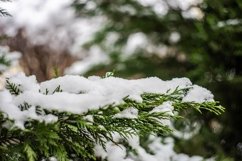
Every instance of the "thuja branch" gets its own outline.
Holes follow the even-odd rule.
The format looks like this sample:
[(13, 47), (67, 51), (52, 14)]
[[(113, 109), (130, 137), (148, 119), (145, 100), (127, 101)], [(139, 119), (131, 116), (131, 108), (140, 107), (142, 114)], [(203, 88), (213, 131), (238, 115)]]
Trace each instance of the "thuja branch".
[[(67, 76), (38, 84), (33, 77), (27, 77), (23, 75), (19, 75), (13, 79), (6, 79), (6, 89), (0, 93), (0, 96), (6, 100), (0, 99), (1, 111), (0, 152), (3, 160), (29, 160), (31, 161), (45, 159), (54, 155), (59, 160), (63, 161), (71, 159), (95, 160), (94, 147), (98, 144), (105, 148), (107, 142), (112, 142), (118, 144), (113, 137), (115, 133), (127, 140), (134, 135), (142, 137), (151, 134), (165, 135), (173, 131), (166, 122), (175, 119), (180, 118), (179, 112), (187, 109), (192, 109), (200, 111), (205, 110), (218, 114), (223, 112), (224, 108), (214, 101), (210, 100), (211, 94), (203, 88), (192, 86), (187, 79), (182, 79), (180, 84), (169, 85), (173, 82), (163, 82), (156, 78), (149, 78), (141, 80), (131, 81), (115, 78), (111, 76), (106, 78), (92, 78), (88, 79), (76, 76)], [(193, 93), (197, 94), (196, 90), (204, 93), (205, 98), (199, 99), (190, 96), (189, 94)], [(159, 94), (155, 88), (163, 88), (169, 86), (168, 90), (161, 89)], [(115, 82), (116, 86), (115, 88), (109, 85)], [(151, 88), (155, 82), (158, 85), (154, 88)], [(185, 100), (190, 100), (190, 102), (184, 101)], [(10, 109), (15, 110), (13, 113)], [(93, 107), (94, 105), (99, 107)]]

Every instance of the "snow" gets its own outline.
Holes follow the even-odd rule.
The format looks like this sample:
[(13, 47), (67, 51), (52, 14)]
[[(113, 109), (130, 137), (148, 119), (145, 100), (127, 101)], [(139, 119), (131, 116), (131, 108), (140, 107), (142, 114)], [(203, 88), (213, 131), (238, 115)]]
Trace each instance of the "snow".
[(187, 95), (183, 98), (183, 101), (186, 102), (194, 102), (201, 103), (206, 101), (209, 102), (214, 101), (213, 98), (213, 94), (208, 90), (204, 88), (197, 85), (194, 85)]
[(115, 145), (114, 143), (108, 142), (110, 143), (107, 143), (111, 145), (107, 146), (107, 151), (108, 155), (107, 156), (107, 160), (114, 161), (124, 161), (127, 159), (124, 159), (126, 155), (126, 150), (124, 146), (120, 145), (120, 147)]
[[(175, 78), (168, 81), (164, 81), (156, 77), (145, 78), (134, 80), (130, 80), (114, 77), (102, 78), (95, 76), (87, 78), (79, 76), (68, 75), (40, 83), (37, 83), (35, 76), (27, 77), (21, 73), (9, 78), (9, 82), (15, 83), (23, 91), (17, 96), (13, 96), (5, 89), (0, 92), (0, 110), (8, 115), (9, 118), (15, 121), (16, 125), (22, 128), (25, 121), (31, 118), (47, 122), (52, 122), (58, 119), (51, 116), (37, 116), (34, 110), (36, 106), (39, 106), (50, 110), (65, 111), (71, 112), (77, 114), (85, 113), (89, 110), (100, 108), (110, 104), (118, 104), (123, 102), (123, 98), (130, 96), (130, 98), (138, 102), (142, 101), (140, 95), (144, 93), (159, 93), (161, 94), (174, 91), (177, 87), (182, 88), (191, 88), (187, 95), (182, 100), (186, 102), (196, 102), (213, 101), (213, 95), (207, 90), (191, 83), (189, 79), (185, 78)], [(138, 113), (137, 109), (131, 107), (114, 116), (116, 117), (136, 118)], [(164, 102), (162, 105), (154, 108), (153, 112), (162, 111), (166, 112), (171, 115), (173, 115), (173, 108), (170, 102)], [(19, 110), (18, 106), (25, 103), (32, 105), (30, 109), (23, 111)], [(63, 92), (55, 92), (56, 87), (60, 87)]]
[(151, 112), (151, 113), (156, 112), (164, 112), (168, 114), (169, 115), (175, 115), (173, 113), (173, 109), (174, 109), (172, 105), (172, 102), (168, 101), (166, 102), (165, 102), (161, 105), (154, 108)]
[(18, 73), (20, 74), (16, 74), (13, 78), (12, 76), (9, 80), (10, 82), (15, 84), (18, 85), (19, 85), (19, 89), (22, 91), (29, 91), (38, 92), (40, 89), (35, 76), (32, 76), (26, 77), (24, 73)]
[[(137, 154), (133, 154), (132, 152), (127, 152), (125, 147), (122, 144), (116, 145), (111, 142), (106, 143), (106, 146), (107, 150), (105, 151), (100, 145), (96, 145), (95, 148), (95, 155), (102, 158), (103, 159), (107, 159), (107, 161), (214, 161), (213, 157), (209, 159), (204, 159), (203, 157), (199, 156), (191, 156), (191, 157), (187, 155), (182, 153), (178, 153), (174, 151), (174, 139), (170, 137), (162, 138), (157, 136), (151, 135), (150, 136), (148, 140), (148, 147), (152, 154), (148, 152), (140, 145), (138, 136), (132, 136), (132, 137), (128, 139), (128, 144), (135, 150)], [(122, 140), (122, 137), (118, 136), (115, 135), (115, 141), (120, 140)]]
[(84, 119), (90, 122), (93, 122), (94, 120), (92, 115), (88, 115), (84, 117)]
[(14, 104), (14, 97), (6, 90), (0, 92), (0, 111), (7, 115), (8, 118), (15, 121), (15, 126), (16, 126), (23, 129), (24, 127), (24, 123), (27, 119), (31, 119), (38, 120), (41, 122), (44, 121), (47, 123), (57, 122), (57, 117), (49, 114), (50, 115), (42, 116), (38, 116), (35, 111), (36, 111), (34, 106), (31, 106), (28, 110), (22, 111), (20, 111), (20, 110), (16, 104)]
[(138, 118), (138, 110), (136, 108), (132, 107), (127, 109), (126, 109), (119, 113), (115, 115), (114, 114), (114, 118), (124, 118), (133, 119)]

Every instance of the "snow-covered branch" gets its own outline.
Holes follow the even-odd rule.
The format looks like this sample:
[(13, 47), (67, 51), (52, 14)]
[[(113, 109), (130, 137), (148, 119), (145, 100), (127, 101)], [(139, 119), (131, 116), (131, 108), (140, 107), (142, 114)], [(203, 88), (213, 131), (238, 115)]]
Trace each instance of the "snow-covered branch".
[[(200, 111), (207, 110), (219, 114), (225, 109), (213, 100), (213, 96), (210, 91), (196, 85), (192, 85), (189, 79), (185, 78), (176, 78), (169, 81), (164, 81), (156, 77), (133, 80), (128, 80), (111, 76), (103, 78), (95, 76), (87, 78), (79, 76), (72, 76), (68, 75), (40, 83), (37, 83), (35, 76), (28, 77), (23, 74), (19, 74), (6, 80), (6, 88), (0, 92), (0, 96), (1, 126), (5, 132), (1, 134), (0, 148), (3, 149), (4, 158), (10, 159), (11, 149), (16, 146), (19, 147), (19, 151), (11, 150), (18, 153), (15, 159), (26, 159), (30, 160), (43, 159), (54, 156), (59, 160), (65, 160), (78, 158), (89, 159), (93, 159), (98, 156), (96, 148), (106, 149), (110, 144), (123, 146), (127, 139), (134, 137), (143, 137), (156, 134), (163, 135), (172, 132), (171, 120), (179, 118), (179, 112), (188, 108)], [(102, 157), (112, 161), (111, 156)], [(120, 156), (123, 161), (126, 156)], [(60, 147), (59, 141), (63, 143)]]

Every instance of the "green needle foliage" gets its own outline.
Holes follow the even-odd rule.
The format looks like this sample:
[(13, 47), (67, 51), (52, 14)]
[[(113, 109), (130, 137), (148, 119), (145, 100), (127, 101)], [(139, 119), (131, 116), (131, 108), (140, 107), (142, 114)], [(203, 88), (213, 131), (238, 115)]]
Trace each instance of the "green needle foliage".
[[(97, 160), (94, 154), (94, 148), (97, 143), (105, 149), (105, 143), (111, 141), (115, 144), (119, 144), (113, 140), (113, 134), (116, 133), (120, 135), (125, 140), (134, 135), (140, 136), (141, 138), (151, 134), (166, 135), (172, 132), (172, 129), (168, 126), (161, 123), (161, 120), (167, 120), (180, 119), (180, 115), (171, 115), (165, 112), (150, 112), (156, 107), (167, 101), (171, 101), (173, 104), (174, 110), (178, 113), (187, 109), (193, 109), (199, 111), (207, 110), (218, 115), (224, 112), (224, 108), (217, 103), (219, 102), (207, 102), (201, 103), (189, 102), (183, 102), (182, 99), (189, 89), (187, 88), (182, 89), (177, 88), (173, 91), (168, 91), (164, 94), (145, 93), (141, 95), (143, 102), (137, 102), (127, 97), (123, 98), (123, 102), (119, 104), (110, 104), (95, 110), (89, 110), (88, 112), (80, 114), (75, 114), (68, 112), (61, 112), (47, 109), (43, 107), (36, 107), (36, 113), (39, 115), (43, 115), (51, 114), (58, 117), (58, 121), (53, 123), (40, 122), (36, 120), (29, 120), (25, 122), (24, 129), (20, 129), (11, 125), (13, 125), (13, 120), (8, 119), (4, 113), (0, 111), (0, 155), (2, 161), (33, 161), (45, 159), (54, 156), (60, 161), (77, 160), (87, 160), (85, 161)], [(137, 118), (123, 118), (115, 117), (115, 115), (131, 107), (135, 108), (139, 111)], [(22, 92), (19, 85), (13, 83), (8, 80), (6, 82), (6, 88), (12, 95), (17, 96)], [(28, 109), (32, 106), (26, 102), (18, 107), (23, 111)], [(54, 92), (62, 92), (61, 88), (59, 85)], [(91, 117), (93, 119), (87, 119)]]

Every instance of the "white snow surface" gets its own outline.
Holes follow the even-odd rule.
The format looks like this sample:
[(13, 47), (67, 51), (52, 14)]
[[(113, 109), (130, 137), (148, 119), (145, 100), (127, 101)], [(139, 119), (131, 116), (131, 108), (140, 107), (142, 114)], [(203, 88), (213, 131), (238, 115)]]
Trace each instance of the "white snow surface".
[[(17, 85), (23, 92), (17, 96), (11, 95), (7, 89), (0, 91), (0, 111), (6, 113), (9, 118), (15, 120), (17, 126), (22, 128), (25, 121), (29, 119), (35, 119), (47, 122), (53, 122), (57, 120), (55, 116), (37, 116), (34, 109), (37, 105), (50, 110), (66, 111), (78, 114), (87, 112), (88, 110), (97, 109), (109, 104), (118, 104), (123, 102), (123, 98), (127, 96), (131, 96), (130, 99), (137, 99), (138, 102), (142, 101), (141, 94), (146, 93), (158, 93), (162, 94), (167, 92), (168, 90), (171, 92), (179, 86), (179, 88), (184, 88), (188, 87), (192, 88), (184, 98), (183, 101), (187, 102), (192, 101), (200, 103), (204, 101), (213, 101), (211, 92), (201, 87), (192, 84), (188, 78), (175, 78), (168, 81), (164, 81), (156, 77), (145, 78), (134, 80), (130, 80), (114, 77), (103, 78), (95, 76), (87, 78), (79, 76), (68, 75), (40, 83), (37, 83), (35, 76), (26, 77), (23, 73), (21, 73), (8, 79), (9, 81)], [(136, 109), (130, 108), (114, 117), (122, 117), (135, 118), (138, 112)], [(164, 107), (162, 110), (172, 114), (172, 107), (168, 101), (159, 107), (157, 107), (153, 110), (161, 110), (160, 108)], [(18, 107), (26, 102), (31, 105), (31, 108), (25, 111), (20, 111)], [(62, 92), (54, 92), (57, 87), (61, 88)]]
[(166, 102), (165, 102), (161, 105), (154, 108), (151, 112), (151, 113), (154, 112), (165, 112), (171, 115), (174, 115), (172, 111), (173, 111), (173, 109), (172, 102), (168, 101)]
[(194, 85), (192, 89), (189, 92), (183, 99), (184, 102), (194, 102), (201, 103), (205, 101), (213, 101), (213, 94), (211, 92), (204, 88), (197, 85)]

